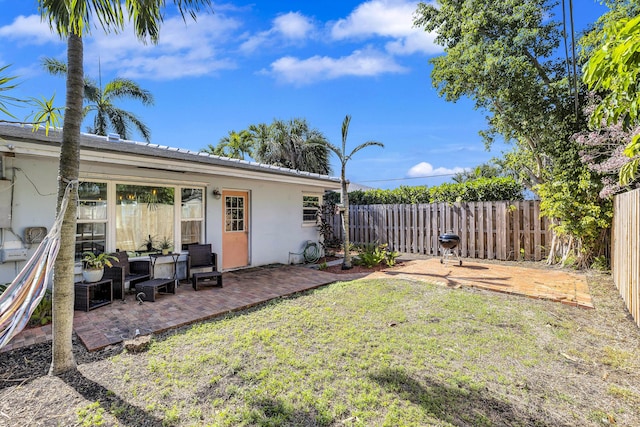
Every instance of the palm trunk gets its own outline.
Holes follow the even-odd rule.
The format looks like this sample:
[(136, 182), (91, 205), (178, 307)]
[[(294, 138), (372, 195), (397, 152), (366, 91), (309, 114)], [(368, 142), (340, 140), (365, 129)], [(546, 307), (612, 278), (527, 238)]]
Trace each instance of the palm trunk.
[[(52, 330), (53, 339), (52, 346), (52, 360), (49, 375), (58, 375), (77, 368), (73, 353), (72, 344), (74, 305), (74, 267), (77, 200), (77, 193), (72, 190), (61, 228), (60, 249), (55, 263), (52, 308), (53, 321)], [(66, 100), (59, 166), (58, 205), (59, 210), (66, 186), (70, 182), (78, 179), (80, 154), (80, 133), (82, 118), (83, 88), (83, 42), (81, 37), (72, 34), (68, 38), (68, 48), (67, 57), (68, 63)]]
[(344, 175), (344, 171), (343, 170), (341, 187), (343, 195), (343, 224), (344, 246), (344, 255), (342, 267), (343, 270), (350, 269), (352, 268), (352, 263), (350, 251), (350, 239), (349, 232), (350, 226), (349, 211), (349, 207), (348, 184)]

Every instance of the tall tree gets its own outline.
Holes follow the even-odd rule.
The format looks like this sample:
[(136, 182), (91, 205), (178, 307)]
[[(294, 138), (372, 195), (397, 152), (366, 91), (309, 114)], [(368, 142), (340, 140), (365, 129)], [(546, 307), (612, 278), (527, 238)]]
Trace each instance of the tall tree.
[[(83, 52), (83, 36), (89, 33), (93, 17), (106, 33), (123, 29), (125, 23), (124, 14), (128, 14), (136, 35), (143, 40), (149, 39), (155, 43), (159, 36), (159, 27), (163, 20), (162, 10), (166, 1), (129, 0), (124, 4), (116, 0), (39, 0), (41, 16), (43, 20), (48, 20), (52, 29), (67, 40), (66, 106), (64, 116), (59, 167), (58, 200), (58, 212), (67, 186), (77, 181), (79, 176), (80, 138), (83, 115), (83, 91), (84, 87)], [(72, 190), (69, 206), (64, 214), (61, 230), (60, 250), (56, 259), (55, 266), (53, 292), (52, 363), (49, 371), (51, 375), (58, 375), (77, 368), (72, 350), (73, 314), (74, 289), (73, 285), (74, 245), (76, 226), (76, 194)], [(201, 6), (210, 6), (210, 0), (173, 0), (184, 19), (187, 11), (194, 20)]]
[(378, 146), (384, 148), (384, 146), (381, 142), (373, 141), (367, 141), (357, 146), (347, 155), (346, 145), (349, 127), (351, 119), (351, 115), (346, 115), (343, 121), (341, 130), (342, 140), (342, 145), (339, 147), (328, 142), (326, 144), (329, 149), (338, 156), (341, 166), (341, 176), (342, 208), (341, 207), (344, 242), (343, 241), (344, 255), (342, 269), (352, 269), (352, 262), (349, 248), (350, 244), (349, 233), (349, 201), (348, 186), (349, 182), (346, 178), (346, 166), (348, 162), (352, 158), (354, 154), (367, 147), (372, 146)]
[[(630, 17), (624, 16), (620, 18), (611, 20), (605, 24), (599, 34), (604, 42), (593, 53), (585, 67), (585, 72), (583, 79), (589, 88), (602, 94), (602, 99), (592, 114), (590, 124), (595, 128), (605, 127), (622, 123), (624, 131), (636, 126), (640, 121), (639, 107), (640, 103), (640, 94), (638, 90), (638, 81), (640, 77), (640, 16)], [(630, 140), (624, 150), (624, 154), (632, 160), (620, 167), (619, 178), (621, 185), (626, 185), (638, 178), (638, 169), (640, 165), (640, 134), (636, 133)]]
[(493, 178), (501, 176), (502, 172), (501, 167), (496, 164), (484, 163), (479, 165), (472, 169), (457, 173), (452, 177), (452, 181), (458, 183), (462, 183), (475, 180), (481, 178)]
[[(597, 219), (589, 222), (596, 229), (608, 220), (607, 206), (596, 206), (603, 201), (593, 200), (589, 192), (597, 188), (591, 183), (600, 181), (590, 173), (580, 159), (580, 148), (572, 135), (586, 128), (586, 118), (581, 110), (576, 111), (574, 101), (578, 98), (580, 105), (586, 93), (583, 86), (574, 87), (574, 57), (563, 57), (559, 48), (563, 33), (560, 23), (553, 19), (556, 2), (549, 0), (506, 0), (497, 2), (488, 0), (438, 0), (430, 3), (419, 3), (415, 24), (437, 34), (435, 41), (444, 47), (445, 54), (431, 59), (433, 66), (431, 76), (434, 85), (445, 99), (454, 102), (463, 97), (473, 99), (476, 107), (487, 113), (488, 129), (481, 133), (489, 146), (497, 136), (515, 145), (500, 164), (518, 175), (522, 183), (542, 198), (554, 195), (554, 189), (561, 185), (564, 205), (560, 206), (557, 197), (546, 205), (543, 215), (555, 218), (578, 225), (581, 219), (571, 214), (571, 202), (597, 207)], [(549, 262), (570, 258), (566, 254), (572, 252), (580, 265), (586, 265), (598, 248), (587, 247), (597, 241), (582, 242), (579, 233), (580, 227), (565, 226), (555, 228), (560, 239), (555, 239), (549, 248)], [(599, 235), (595, 230), (590, 235)]]
[[(132, 127), (138, 131), (147, 142), (149, 142), (151, 133), (149, 128), (133, 113), (117, 107), (114, 103), (119, 100), (130, 99), (139, 101), (146, 106), (153, 105), (154, 101), (153, 95), (147, 90), (142, 88), (133, 80), (122, 78), (116, 78), (111, 81), (103, 88), (90, 78), (84, 77), (84, 98), (86, 102), (84, 109), (85, 117), (92, 112), (96, 112), (92, 125), (88, 129), (89, 133), (106, 136), (111, 130), (124, 139), (130, 139)], [(54, 58), (43, 58), (42, 63), (43, 67), (52, 75), (66, 75), (67, 67), (65, 63)]]
[(226, 157), (244, 160), (246, 155), (251, 156), (253, 151), (252, 138), (251, 133), (247, 130), (243, 130), (239, 132), (232, 130), (226, 137), (221, 138), (217, 146), (210, 145), (201, 151), (212, 154)]
[(249, 126), (249, 130), (254, 148), (253, 157), (256, 161), (268, 164), (325, 175), (331, 173), (331, 168), (329, 162), (329, 153), (327, 149), (325, 136), (319, 130), (310, 128), (305, 119), (295, 118), (288, 121), (276, 120), (270, 125), (262, 124)]
[(514, 151), (521, 151), (527, 154), (514, 157), (520, 163), (513, 165), (523, 172), (523, 183), (530, 189), (548, 179), (555, 163), (579, 165), (578, 150), (569, 141), (569, 136), (583, 126), (582, 118), (576, 119), (573, 109), (573, 98), (563, 57), (556, 57), (561, 38), (559, 23), (548, 18), (553, 17), (553, 5), (547, 0), (462, 1), (456, 0), (438, 0), (434, 3), (419, 3), (414, 24), (428, 31), (437, 33), (436, 42), (444, 47), (445, 53), (430, 60), (433, 65), (431, 76), (433, 84), (447, 101), (455, 102), (464, 96), (473, 99), (476, 108), (487, 112), (488, 129), (481, 133), (489, 146), (497, 136), (515, 144)]
[[(0, 123), (29, 124), (33, 125), (36, 130), (43, 124), (47, 134), (50, 127), (58, 127), (62, 113), (62, 107), (54, 107), (55, 94), (49, 99), (44, 98), (38, 99), (34, 98), (26, 99), (20, 99), (6, 93), (14, 89), (19, 85), (13, 81), (18, 77), (16, 76), (0, 74), (0, 113), (10, 118), (12, 120), (0, 119)], [(36, 108), (29, 117), (23, 120), (18, 120), (14, 114), (10, 111), (10, 107), (30, 106)], [(11, 65), (5, 65), (0, 68), (0, 73), (5, 72)]]

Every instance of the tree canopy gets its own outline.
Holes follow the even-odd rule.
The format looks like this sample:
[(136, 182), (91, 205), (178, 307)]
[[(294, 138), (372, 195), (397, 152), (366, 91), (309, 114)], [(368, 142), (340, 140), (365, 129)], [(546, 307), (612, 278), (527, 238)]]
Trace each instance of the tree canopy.
[[(638, 80), (640, 76), (640, 15), (633, 17), (621, 17), (607, 22), (599, 33), (604, 41), (599, 48), (595, 50), (585, 66), (583, 80), (590, 88), (602, 95), (602, 99), (596, 107), (592, 114), (590, 123), (592, 127), (599, 128), (622, 123), (625, 130), (638, 125), (640, 105), (640, 93), (638, 89)], [(638, 170), (640, 163), (640, 134), (636, 132), (624, 150), (624, 154), (632, 160), (622, 166), (619, 174), (620, 182), (625, 185), (637, 178)]]
[(201, 151), (232, 158), (244, 159), (246, 154), (257, 162), (325, 175), (331, 174), (331, 170), (326, 138), (319, 130), (310, 127), (307, 121), (301, 118), (295, 118), (290, 120), (275, 120), (270, 124), (263, 123), (250, 125), (247, 129), (237, 132), (231, 130), (227, 136), (222, 138), (216, 146), (209, 145)]
[(507, 0), (498, 2), (476, 1), (438, 0), (436, 4), (420, 2), (414, 23), (428, 31), (437, 31), (436, 42), (444, 47), (446, 53), (431, 59), (433, 70), (431, 74), (433, 85), (446, 100), (454, 102), (463, 97), (473, 99), (476, 107), (487, 113), (488, 128), (481, 133), (488, 146), (498, 137), (515, 143), (514, 151), (526, 153), (512, 157), (516, 163), (510, 166), (522, 173), (523, 183), (530, 188), (549, 179), (551, 169), (558, 160), (579, 164), (577, 151), (568, 144), (569, 136), (579, 128), (573, 110), (573, 100), (564, 59), (556, 56), (561, 39), (559, 23), (549, 18), (553, 16), (553, 5), (544, 0)]
[[(444, 47), (444, 54), (432, 59), (432, 83), (446, 100), (454, 102), (463, 97), (473, 99), (476, 107), (487, 113), (488, 128), (481, 133), (488, 147), (497, 137), (513, 144), (513, 149), (497, 162), (543, 199), (543, 215), (563, 221), (563, 227), (555, 227), (556, 235), (563, 237), (563, 242), (555, 239), (550, 250), (549, 262), (556, 262), (556, 250), (564, 250), (563, 259), (572, 251), (579, 265), (586, 265), (599, 250), (595, 247), (603, 242), (590, 237), (600, 236), (599, 229), (608, 225), (610, 207), (597, 197), (599, 176), (580, 161), (581, 146), (572, 135), (586, 129), (587, 121), (582, 109), (576, 108), (576, 101), (583, 106), (586, 92), (583, 85), (576, 85), (575, 67), (585, 56), (578, 57), (560, 49), (565, 32), (562, 23), (553, 18), (557, 3), (549, 0), (506, 0), (497, 2), (486, 0), (437, 0), (419, 4), (414, 24), (437, 34), (435, 41)], [(585, 227), (578, 226), (584, 219), (572, 214), (574, 205), (584, 206), (593, 214)]]
[[(93, 125), (88, 127), (88, 132), (93, 134), (106, 136), (111, 130), (124, 139), (130, 139), (133, 126), (148, 143), (150, 140), (151, 132), (147, 125), (137, 116), (133, 113), (116, 106), (116, 101), (127, 99), (139, 100), (145, 106), (153, 105), (154, 101), (153, 95), (147, 90), (142, 88), (133, 80), (122, 78), (116, 78), (107, 83), (103, 89), (94, 79), (84, 76), (84, 92), (85, 106), (83, 111), (85, 116), (94, 111)], [(42, 63), (43, 67), (52, 75), (66, 75), (68, 65), (54, 58), (43, 58)]]

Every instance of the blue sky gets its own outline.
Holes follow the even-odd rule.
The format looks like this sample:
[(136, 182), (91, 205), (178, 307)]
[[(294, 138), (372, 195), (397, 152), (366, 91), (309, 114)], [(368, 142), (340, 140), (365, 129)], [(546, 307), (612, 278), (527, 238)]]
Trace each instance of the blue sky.
[[(487, 152), (478, 132), (486, 127), (483, 112), (475, 111), (470, 100), (448, 103), (438, 97), (431, 84), (429, 58), (443, 51), (432, 43), (433, 36), (411, 26), (417, 2), (401, 0), (341, 1), (331, 0), (316, 2), (258, 0), (254, 2), (215, 3), (214, 14), (201, 14), (196, 23), (169, 14), (164, 21), (158, 46), (137, 42), (131, 31), (106, 36), (97, 28), (85, 41), (85, 74), (97, 80), (100, 68), (103, 83), (120, 76), (132, 78), (155, 96), (155, 105), (148, 108), (133, 102), (119, 105), (135, 113), (152, 129), (151, 143), (197, 150), (217, 142), (232, 130), (240, 131), (251, 124), (270, 123), (275, 119), (304, 118), (337, 146), (341, 141), (341, 124), (346, 114), (352, 115), (347, 149), (369, 140), (384, 142), (385, 148), (372, 147), (360, 152), (348, 163), (347, 174), (350, 181), (381, 188), (392, 188), (402, 185), (436, 185), (451, 178), (440, 176), (476, 166), (509, 148), (499, 143)], [(55, 92), (57, 105), (64, 105), (64, 79), (47, 75), (40, 66), (40, 58), (48, 56), (65, 60), (65, 44), (39, 18), (36, 1), (0, 0), (0, 44), (0, 65), (12, 64), (10, 74), (19, 76), (20, 86), (12, 95), (20, 97), (49, 97)], [(580, 30), (607, 10), (596, 0), (574, 2), (576, 27)], [(340, 173), (334, 156), (332, 163), (335, 175)]]

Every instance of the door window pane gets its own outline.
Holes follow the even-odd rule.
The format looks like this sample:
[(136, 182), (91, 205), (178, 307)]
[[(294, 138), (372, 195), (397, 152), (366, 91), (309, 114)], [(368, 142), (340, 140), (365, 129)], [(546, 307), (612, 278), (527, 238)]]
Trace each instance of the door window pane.
[(226, 196), (225, 201), (225, 231), (229, 232), (236, 231), (240, 232), (245, 231), (244, 224), (244, 197), (238, 196)]

